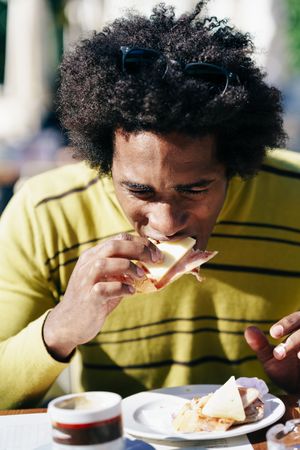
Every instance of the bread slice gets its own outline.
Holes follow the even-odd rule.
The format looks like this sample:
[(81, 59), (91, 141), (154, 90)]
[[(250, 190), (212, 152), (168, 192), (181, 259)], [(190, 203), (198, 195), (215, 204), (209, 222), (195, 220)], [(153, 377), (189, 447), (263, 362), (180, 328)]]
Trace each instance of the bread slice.
[(203, 415), (202, 412), (203, 408), (209, 399), (213, 394), (209, 394), (206, 396), (198, 398), (194, 398), (189, 402), (184, 405), (176, 416), (173, 421), (173, 426), (176, 431), (185, 433), (192, 432), (198, 432), (225, 431), (231, 427), (234, 423), (233, 419), (222, 418), (208, 417)]
[(184, 255), (192, 249), (195, 244), (196, 240), (190, 237), (188, 237), (183, 239), (174, 241), (169, 241), (161, 242), (156, 245), (161, 251), (164, 255), (164, 259), (162, 263), (158, 264), (149, 262), (150, 263), (143, 263), (149, 272), (149, 278), (154, 280), (157, 284), (172, 268), (175, 265), (182, 259)]
[(199, 273), (199, 267), (215, 256), (218, 252), (214, 251), (203, 251), (194, 248), (196, 240), (190, 237), (187, 237), (180, 240), (163, 242), (154, 244), (164, 253), (164, 260), (160, 263), (146, 263), (139, 261), (135, 263), (146, 270), (146, 276), (144, 279), (135, 281), (136, 292), (153, 292), (163, 288), (180, 277), (185, 274), (191, 274), (195, 276), (198, 281), (203, 281)]
[(235, 425), (240, 425), (257, 421), (263, 418), (264, 414), (264, 403), (259, 397), (259, 391), (255, 388), (238, 386), (233, 375), (226, 383), (213, 393), (200, 397), (196, 397), (184, 404), (173, 420), (173, 425), (176, 431), (181, 432), (224, 431)]
[(214, 392), (207, 402), (202, 410), (203, 414), (210, 417), (233, 419), (235, 421), (244, 421), (246, 417), (245, 412), (242, 401), (234, 376), (231, 376), (227, 382)]

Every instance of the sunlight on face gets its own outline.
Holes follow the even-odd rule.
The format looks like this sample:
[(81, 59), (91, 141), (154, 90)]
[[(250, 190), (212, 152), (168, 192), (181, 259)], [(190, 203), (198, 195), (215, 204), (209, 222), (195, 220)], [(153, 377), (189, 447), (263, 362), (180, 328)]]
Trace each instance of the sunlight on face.
[(161, 136), (150, 132), (131, 133), (126, 134), (120, 130), (115, 134), (115, 150), (112, 171), (113, 180), (117, 197), (124, 212), (136, 230), (140, 235), (159, 240), (173, 239), (190, 236), (196, 238), (198, 248), (205, 249), (208, 239), (225, 199), (227, 184), (225, 167), (216, 160), (216, 147), (214, 138), (210, 136), (202, 137), (191, 137), (177, 133), (173, 133)]

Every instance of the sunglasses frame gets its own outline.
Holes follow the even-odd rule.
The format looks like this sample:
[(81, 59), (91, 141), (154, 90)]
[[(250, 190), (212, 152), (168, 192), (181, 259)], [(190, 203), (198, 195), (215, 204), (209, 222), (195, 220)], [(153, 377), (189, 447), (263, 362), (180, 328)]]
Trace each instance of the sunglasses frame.
[(188, 74), (187, 71), (188, 73), (189, 68), (195, 67), (205, 67), (209, 69), (216, 69), (210, 73), (213, 75), (218, 73), (225, 76), (226, 80), (225, 85), (223, 90), (221, 93), (222, 96), (226, 91), (228, 87), (229, 83), (231, 83), (240, 84), (240, 80), (238, 76), (238, 75), (231, 71), (230, 71), (223, 67), (215, 64), (203, 62), (199, 61), (200, 62), (196, 62), (188, 63), (184, 66), (183, 71), (186, 75), (195, 76), (193, 77), (197, 78), (197, 75)]
[(121, 45), (120, 50), (122, 53), (122, 72), (125, 73), (129, 73), (126, 69), (125, 65), (126, 61), (126, 59), (130, 54), (130, 52), (137, 51), (141, 51), (146, 52), (149, 54), (157, 56), (157, 59), (161, 58), (163, 56), (162, 53), (156, 50), (152, 49), (139, 47), (134, 47), (122, 46)]
[[(193, 75), (188, 73), (189, 69), (194, 68), (200, 67), (204, 67), (208, 69), (214, 69), (211, 73), (212, 75), (218, 73), (224, 76), (224, 87), (221, 93), (222, 96), (226, 91), (230, 83), (240, 84), (240, 80), (237, 74), (221, 66), (216, 65), (216, 64), (199, 61), (200, 62), (194, 62), (188, 63), (183, 66), (183, 74), (193, 76), (197, 79), (197, 75)], [(162, 53), (156, 50), (147, 48), (137, 47), (121, 46), (120, 50), (122, 54), (122, 61), (121, 68), (123, 73), (130, 73), (126, 68), (126, 59), (132, 51), (139, 51), (144, 52), (150, 55), (156, 56), (156, 60), (164, 56)], [(166, 66), (165, 70), (162, 75), (162, 80), (168, 72), (168, 64), (166, 59)]]

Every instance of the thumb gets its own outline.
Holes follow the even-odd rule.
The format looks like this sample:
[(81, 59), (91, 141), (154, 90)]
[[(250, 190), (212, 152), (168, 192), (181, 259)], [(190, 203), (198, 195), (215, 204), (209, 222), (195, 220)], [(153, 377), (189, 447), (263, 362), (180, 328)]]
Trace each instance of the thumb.
[(252, 350), (256, 353), (259, 360), (264, 364), (273, 358), (273, 348), (268, 341), (264, 333), (256, 327), (252, 326), (247, 327), (244, 333), (245, 340)]

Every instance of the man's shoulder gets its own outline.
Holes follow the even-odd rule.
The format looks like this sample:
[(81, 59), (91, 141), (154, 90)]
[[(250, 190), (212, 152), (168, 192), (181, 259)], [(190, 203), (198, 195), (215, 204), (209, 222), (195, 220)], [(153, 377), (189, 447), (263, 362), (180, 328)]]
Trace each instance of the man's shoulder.
[(80, 162), (55, 168), (32, 177), (25, 182), (24, 186), (30, 193), (31, 198), (34, 204), (39, 204), (44, 202), (50, 198), (61, 198), (71, 193), (75, 194), (86, 190), (98, 182), (100, 178), (98, 172), (92, 169), (85, 162)]
[(262, 171), (276, 174), (289, 176), (292, 178), (300, 178), (300, 153), (283, 149), (275, 149), (267, 152), (266, 157), (262, 166)]

